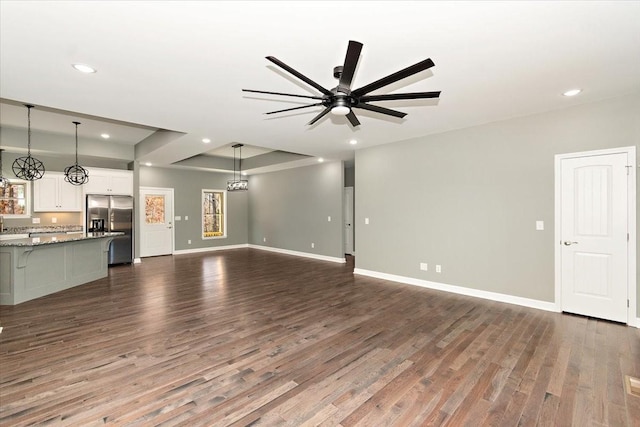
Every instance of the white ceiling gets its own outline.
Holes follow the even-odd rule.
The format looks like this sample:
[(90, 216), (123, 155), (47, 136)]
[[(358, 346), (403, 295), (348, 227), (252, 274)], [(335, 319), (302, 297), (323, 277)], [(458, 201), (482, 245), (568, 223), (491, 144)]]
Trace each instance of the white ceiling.
[[(0, 2), (0, 98), (120, 122), (136, 124), (120, 141), (131, 144), (154, 128), (176, 131), (177, 138), (142, 160), (165, 165), (235, 143), (334, 159), (353, 159), (353, 150), (519, 116), (528, 115), (640, 91), (640, 2), (539, 2), (437, 2), (363, 1), (320, 2), (124, 1), (5, 1)], [(352, 87), (357, 88), (429, 57), (435, 62), (435, 67), (376, 92), (443, 91), (440, 100), (379, 102), (383, 106), (408, 113), (405, 119), (395, 119), (362, 110), (355, 111), (362, 124), (354, 130), (343, 117), (326, 116), (312, 127), (305, 124), (321, 110), (317, 107), (271, 116), (262, 113), (299, 105), (299, 99), (242, 93), (241, 88), (314, 95), (314, 90), (271, 64), (264, 56), (272, 55), (329, 89), (336, 85), (332, 67), (342, 64), (349, 39), (363, 42), (364, 46)], [(82, 74), (72, 69), (71, 63), (88, 63), (99, 70), (94, 74)], [(15, 126), (20, 120), (3, 107), (0, 124)], [(580, 87), (584, 93), (572, 98), (562, 97), (563, 90)], [(54, 131), (74, 133), (67, 116)], [(210, 145), (200, 142), (204, 137), (212, 139)], [(347, 142), (355, 138), (359, 143), (354, 147)]]

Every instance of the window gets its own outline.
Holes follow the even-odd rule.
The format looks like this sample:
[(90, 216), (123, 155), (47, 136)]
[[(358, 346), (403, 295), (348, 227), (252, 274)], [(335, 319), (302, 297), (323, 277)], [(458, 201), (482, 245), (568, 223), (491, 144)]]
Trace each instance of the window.
[(153, 195), (149, 194), (145, 196), (145, 224), (165, 224), (165, 199), (164, 195)]
[(226, 238), (226, 191), (222, 190), (216, 190), (202, 189), (202, 239), (221, 238)]
[(0, 215), (6, 218), (11, 218), (30, 217), (30, 208), (29, 204), (30, 198), (30, 187), (29, 182), (18, 180), (11, 180), (8, 186), (0, 190)]

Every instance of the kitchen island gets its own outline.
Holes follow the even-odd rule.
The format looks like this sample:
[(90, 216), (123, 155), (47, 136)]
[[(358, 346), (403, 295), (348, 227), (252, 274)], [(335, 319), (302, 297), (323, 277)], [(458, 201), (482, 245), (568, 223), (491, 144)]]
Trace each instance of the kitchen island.
[(124, 233), (57, 234), (35, 237), (12, 238), (0, 240), (0, 305), (15, 305), (108, 276), (108, 253), (111, 240)]

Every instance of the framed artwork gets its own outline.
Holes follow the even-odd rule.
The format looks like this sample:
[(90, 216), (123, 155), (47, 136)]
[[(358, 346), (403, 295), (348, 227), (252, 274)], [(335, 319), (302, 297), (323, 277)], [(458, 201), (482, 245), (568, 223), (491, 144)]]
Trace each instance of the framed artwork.
[(11, 180), (6, 188), (0, 188), (0, 215), (6, 218), (25, 218), (30, 216), (30, 208), (29, 204), (30, 198), (30, 183), (18, 180)]
[(226, 238), (226, 191), (222, 190), (202, 189), (202, 239), (222, 238)]

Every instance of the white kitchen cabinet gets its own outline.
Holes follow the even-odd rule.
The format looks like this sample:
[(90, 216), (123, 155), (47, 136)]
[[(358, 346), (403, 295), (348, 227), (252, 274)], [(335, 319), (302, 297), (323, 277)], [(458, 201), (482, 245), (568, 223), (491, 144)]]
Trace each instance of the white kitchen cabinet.
[(133, 172), (125, 170), (106, 169), (96, 168), (87, 168), (89, 175), (89, 180), (84, 186), (84, 194), (125, 195), (133, 195)]
[(64, 174), (59, 172), (46, 172), (41, 179), (34, 181), (33, 187), (34, 193), (34, 199), (33, 212), (54, 212), (58, 211), (71, 212), (80, 212), (82, 209), (82, 190), (81, 186), (76, 186), (66, 182)]

